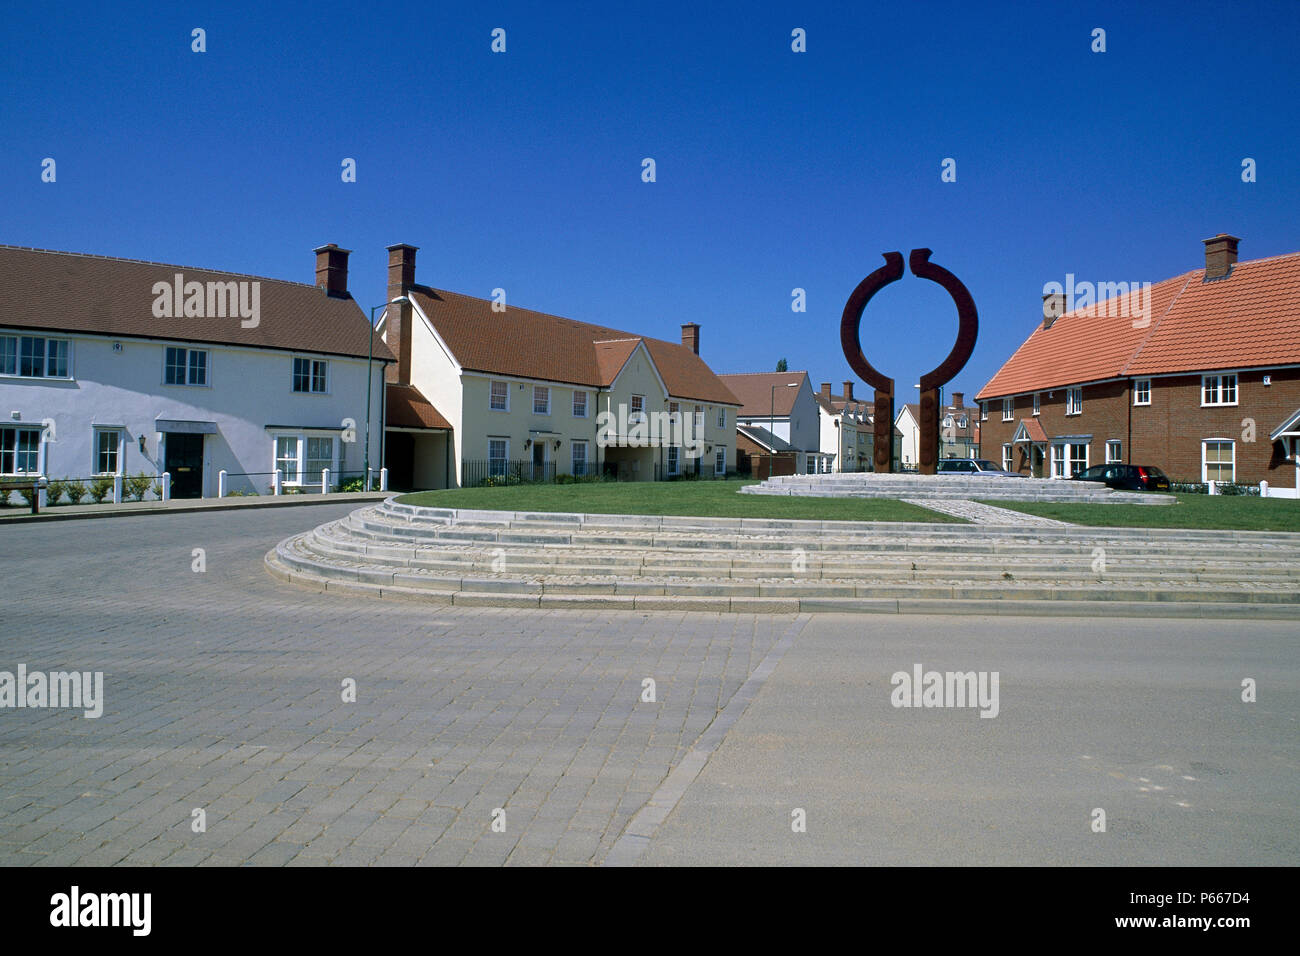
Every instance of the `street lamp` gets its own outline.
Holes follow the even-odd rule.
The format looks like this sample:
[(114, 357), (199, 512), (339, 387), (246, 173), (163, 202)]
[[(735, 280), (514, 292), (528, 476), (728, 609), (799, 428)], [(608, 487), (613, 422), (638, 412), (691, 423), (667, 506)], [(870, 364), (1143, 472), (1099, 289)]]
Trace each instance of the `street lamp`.
[(363, 472), (365, 476), (364, 480), (367, 493), (371, 490), (369, 486), (370, 478), (369, 450), (371, 427), (371, 400), (373, 376), (372, 372), (373, 344), (375, 324), (375, 315), (378, 310), (396, 304), (411, 304), (408, 296), (402, 295), (392, 300), (371, 308), (367, 368), (367, 399)]
[(769, 479), (773, 478), (775, 445), (774, 418), (774, 394), (777, 387), (797, 388), (799, 383), (786, 383), (783, 385), (775, 384), (771, 386), (770, 395), (771, 402), (770, 407), (770, 412), (769, 431), (772, 439), (769, 456)]

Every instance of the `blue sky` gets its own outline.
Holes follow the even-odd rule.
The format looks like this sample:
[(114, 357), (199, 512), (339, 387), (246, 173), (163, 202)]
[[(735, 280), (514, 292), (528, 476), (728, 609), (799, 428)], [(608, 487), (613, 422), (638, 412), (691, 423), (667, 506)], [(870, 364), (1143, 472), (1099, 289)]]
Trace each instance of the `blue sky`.
[[(1158, 281), (1202, 264), (1202, 239), (1223, 231), (1240, 236), (1243, 260), (1297, 251), (1300, 220), (1299, 3), (1151, 3), (1147, 4), (630, 4), (79, 4), (9, 6), (0, 46), (0, 165), (6, 185), (0, 209), (0, 243), (146, 259), (312, 282), (314, 246), (333, 241), (352, 250), (350, 288), (363, 307), (384, 301), (386, 244), (419, 245), (418, 282), (486, 298), (500, 286), (511, 303), (676, 341), (682, 321), (702, 323), (702, 355), (719, 372), (770, 370), (781, 356), (819, 382), (853, 378), (839, 349), (838, 324), (846, 298), (886, 251), (926, 246), (971, 289), (981, 316), (976, 354), (947, 389), (976, 393), (1036, 324), (1046, 281)], [(945, 357), (956, 332), (956, 311), (941, 288), (908, 275), (876, 296), (862, 325), (869, 358), (911, 399), (911, 383)], [(190, 52), (192, 28), (206, 29), (207, 53)], [(807, 313), (790, 311), (793, 288), (807, 290)], [(57, 160), (57, 182), (40, 182), (43, 158)], [(491, 53), (491, 30), (506, 29), (506, 53)], [(655, 158), (657, 182), (641, 182), (642, 158)], [(343, 158), (357, 160), (357, 182), (341, 182)], [(793, 28), (807, 31), (807, 53), (791, 51)], [(1243, 158), (1257, 161), (1257, 182), (1241, 182)], [(941, 182), (941, 162), (956, 159), (956, 182)], [(1106, 30), (1106, 53), (1091, 52), (1095, 27)]]

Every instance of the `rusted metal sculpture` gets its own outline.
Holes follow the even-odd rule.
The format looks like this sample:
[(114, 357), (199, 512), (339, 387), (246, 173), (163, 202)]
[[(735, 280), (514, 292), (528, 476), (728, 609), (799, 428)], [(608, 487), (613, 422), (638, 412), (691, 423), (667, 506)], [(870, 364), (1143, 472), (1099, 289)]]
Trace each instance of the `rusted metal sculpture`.
[[(973, 299), (964, 284), (946, 269), (930, 262), (931, 249), (915, 249), (910, 252), (909, 267), (915, 276), (939, 283), (948, 293), (957, 307), (959, 319), (958, 335), (952, 350), (940, 365), (920, 378), (920, 439), (918, 468), (921, 474), (935, 474), (939, 453), (939, 388), (953, 378), (965, 365), (973, 351), (978, 331), (978, 317)], [(875, 389), (873, 462), (876, 472), (892, 472), (895, 381), (876, 370), (865, 357), (861, 347), (860, 324), (866, 305), (880, 289), (903, 276), (903, 258), (899, 251), (883, 253), (885, 264), (863, 279), (846, 303), (841, 322), (841, 341), (844, 354), (852, 370)]]

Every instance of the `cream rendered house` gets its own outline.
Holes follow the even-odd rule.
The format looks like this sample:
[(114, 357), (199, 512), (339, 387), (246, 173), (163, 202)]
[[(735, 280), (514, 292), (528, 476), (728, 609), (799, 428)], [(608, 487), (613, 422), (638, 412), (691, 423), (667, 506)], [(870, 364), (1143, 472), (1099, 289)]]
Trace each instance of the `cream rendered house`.
[(698, 356), (699, 325), (686, 323), (681, 345), (415, 284), (415, 247), (401, 244), (389, 247), (389, 300), (407, 295), (410, 304), (390, 305), (381, 324), (383, 339), (398, 361), (390, 370), (388, 419), (416, 424), (388, 429), (386, 455), (392, 487), (432, 488), (470, 486), (501, 480), (553, 480), (556, 476), (606, 474), (625, 480), (659, 480), (690, 474), (712, 477), (734, 472), (737, 399)]

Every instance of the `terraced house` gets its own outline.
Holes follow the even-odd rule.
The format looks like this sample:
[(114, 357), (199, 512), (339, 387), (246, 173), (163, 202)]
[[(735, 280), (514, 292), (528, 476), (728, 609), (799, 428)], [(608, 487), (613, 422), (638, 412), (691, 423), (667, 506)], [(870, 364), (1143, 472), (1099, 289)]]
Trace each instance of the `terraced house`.
[[(110, 476), (169, 474), (174, 497), (214, 496), (220, 471), (228, 472), (228, 490), (267, 494), (279, 469), (283, 487), (318, 490), (326, 469), (335, 488), (343, 475), (359, 476), (364, 462), (367, 423), (375, 468), (380, 456), (382, 369), (393, 358), (379, 342), (371, 359), (368, 319), (347, 292), (347, 251), (330, 244), (316, 250), (316, 284), (92, 255), (0, 245), (0, 474), (90, 480)], [(367, 391), (376, 399), (372, 414), (367, 414)]]
[(1205, 266), (1152, 285), (1148, 296), (1138, 291), (1070, 312), (1053, 296), (1045, 296), (1043, 320), (979, 394), (983, 456), (1002, 460), (1004, 467), (1038, 476), (1067, 478), (1094, 464), (1117, 462), (1161, 467), (1174, 481), (1252, 484), (1267, 481), (1270, 496), (1296, 497), (1300, 474), (1300, 252), (1239, 263), (1237, 237), (1222, 234), (1205, 240)]
[(389, 247), (388, 289), (390, 304), (382, 322), (382, 337), (398, 360), (389, 370), (387, 461), (393, 488), (443, 488), (516, 480), (552, 480), (559, 476), (611, 475), (623, 480), (662, 480), (686, 475), (723, 476), (735, 470), (736, 412), (741, 404), (699, 356), (700, 325), (683, 323), (680, 344), (420, 285), (415, 282), (415, 246), (400, 244)]

